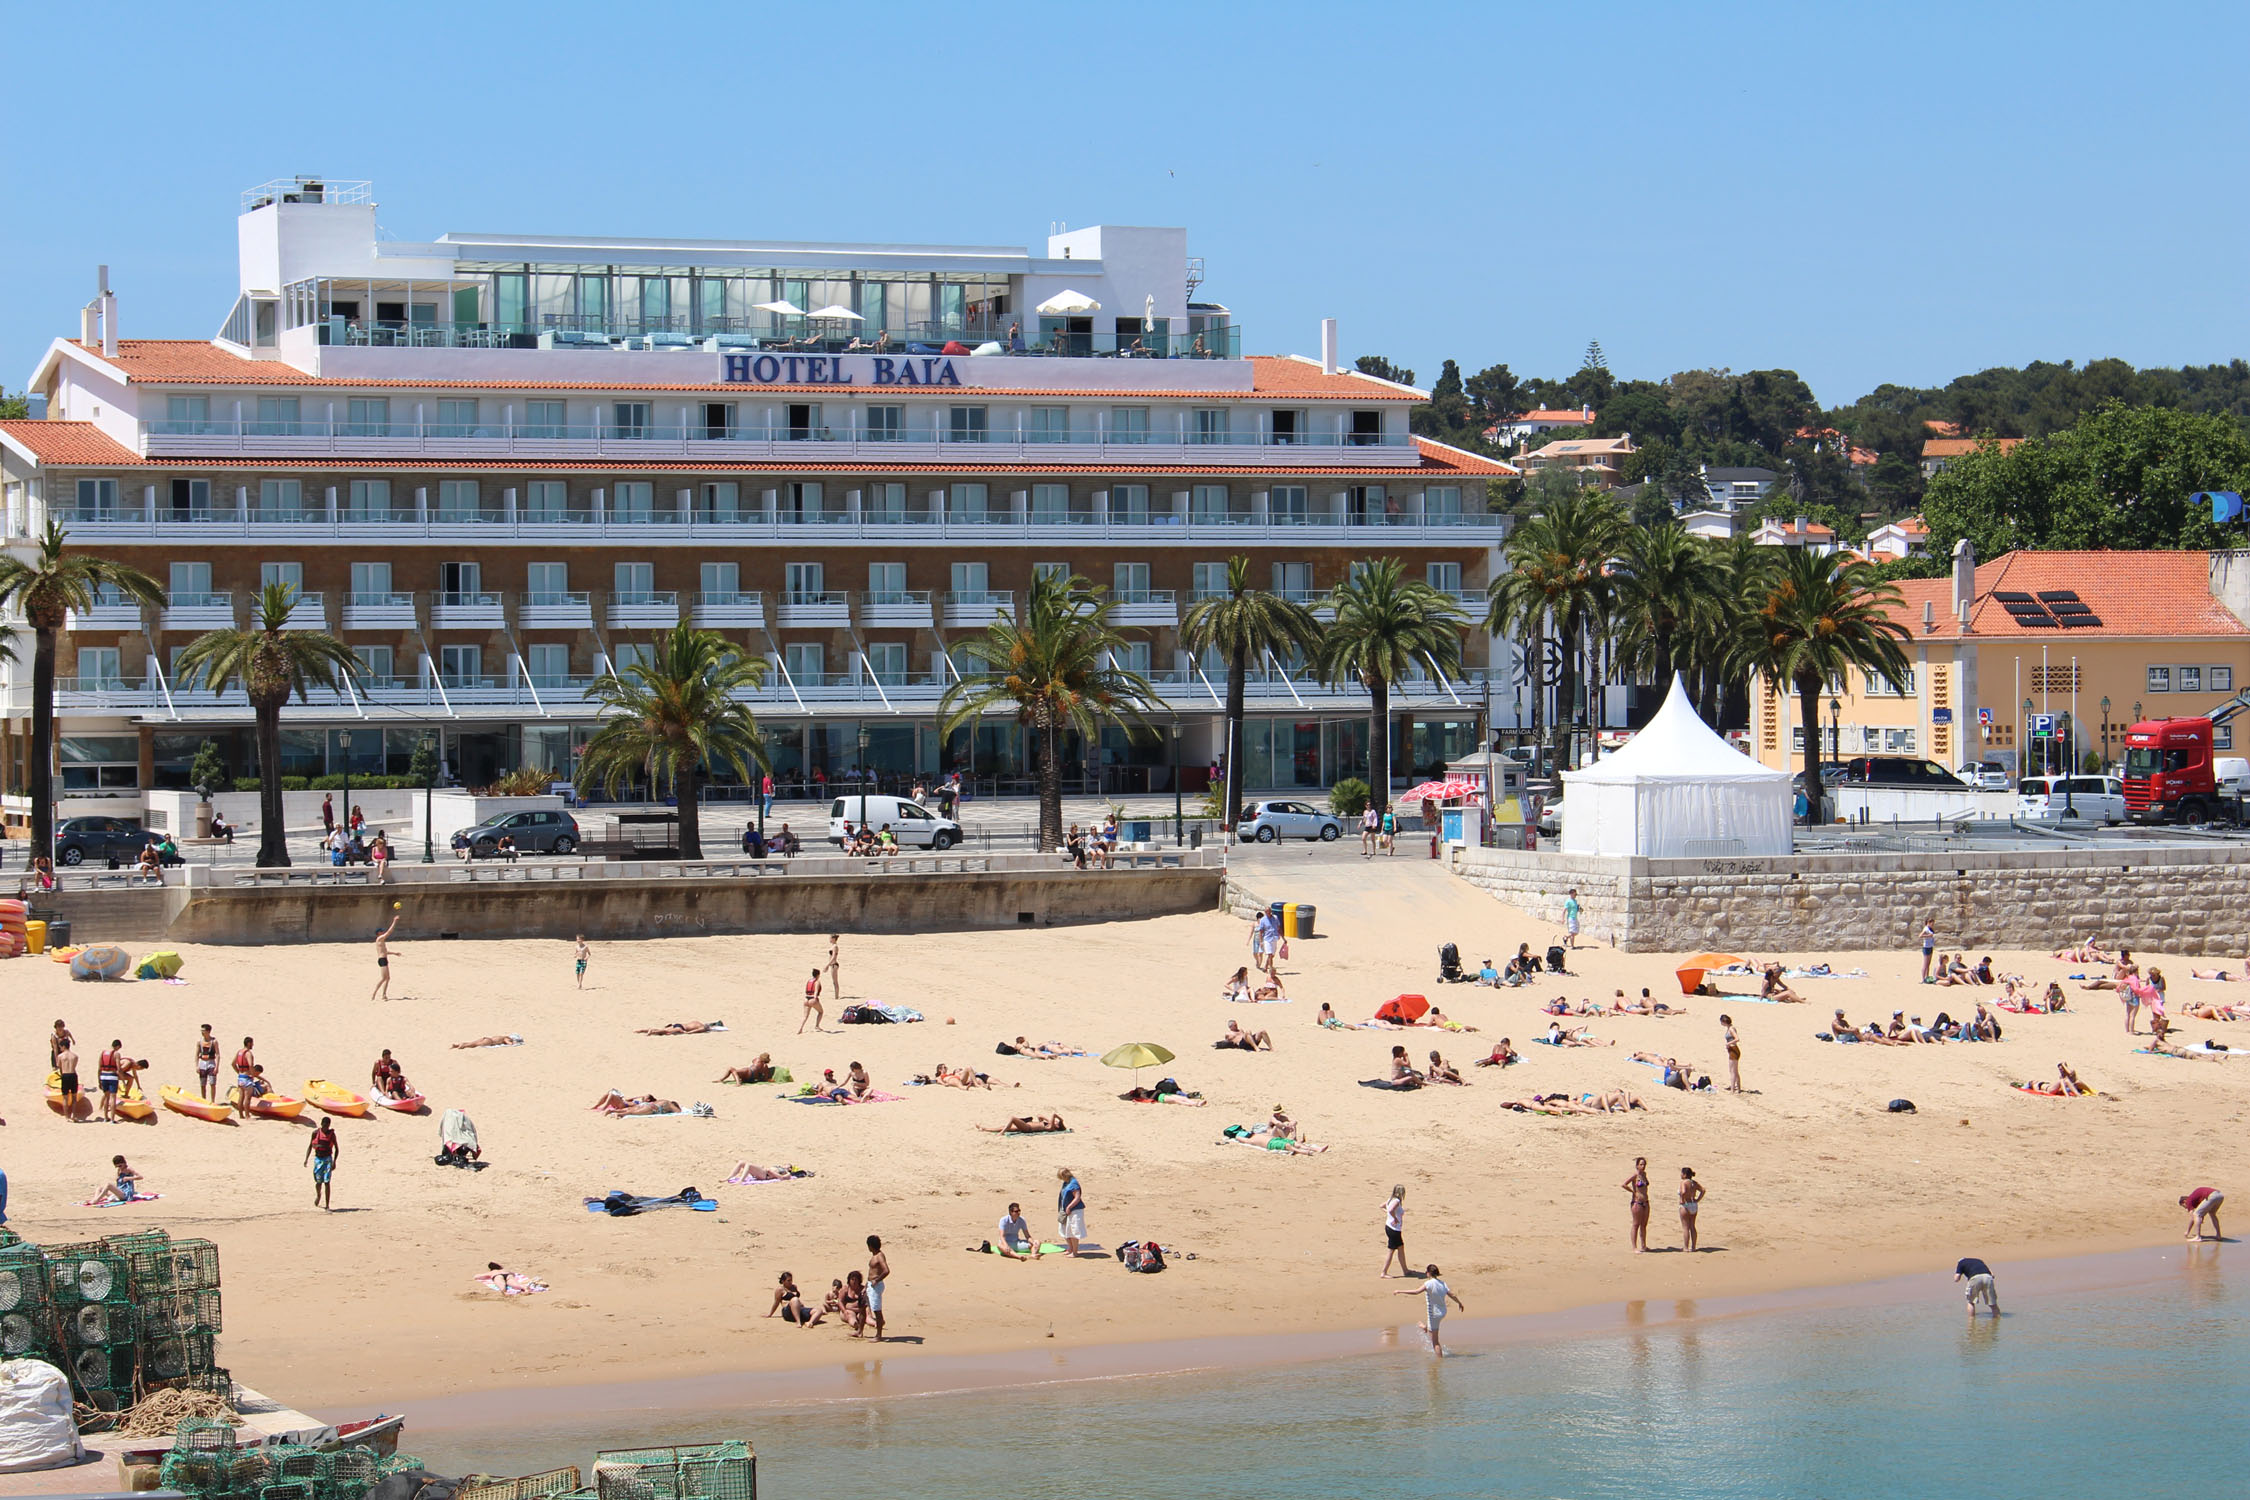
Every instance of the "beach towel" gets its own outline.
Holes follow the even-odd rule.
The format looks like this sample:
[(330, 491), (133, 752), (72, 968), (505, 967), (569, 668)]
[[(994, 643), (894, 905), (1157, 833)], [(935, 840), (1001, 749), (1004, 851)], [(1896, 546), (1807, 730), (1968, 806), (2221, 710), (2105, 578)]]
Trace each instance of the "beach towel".
[(903, 1101), (904, 1096), (874, 1090), (863, 1096), (856, 1097), (848, 1095), (842, 1098), (833, 1098), (815, 1094), (804, 1094), (780, 1096), (790, 1102), (812, 1105), (830, 1105), (863, 1104)]
[(2232, 1049), (2212, 1046), (2207, 1042), (2196, 1046), (2180, 1048), (2176, 1051), (2162, 1051), (2146, 1047), (2132, 1049), (2138, 1054), (2171, 1057), (2207, 1057), (2221, 1059), (2234, 1055)]
[(691, 1186), (671, 1195), (659, 1197), (635, 1195), (619, 1190), (610, 1190), (604, 1197), (583, 1199), (585, 1212), (621, 1217), (675, 1206), (686, 1206), (699, 1211), (715, 1211), (719, 1206), (716, 1200), (702, 1197), (697, 1189)]
[(505, 1296), (527, 1295), (548, 1290), (548, 1284), (516, 1273), (502, 1271), (482, 1273), (471, 1279), (490, 1290), (499, 1292)]
[(124, 1199), (115, 1199), (107, 1201), (86, 1200), (80, 1205), (87, 1207), (109, 1207), (132, 1203), (151, 1202), (159, 1200), (163, 1194), (156, 1192), (136, 1192), (135, 1197)]
[(2095, 1097), (2097, 1092), (2087, 1087), (2082, 1094), (2076, 1096), (2056, 1093), (2032, 1087), (2026, 1084), (2012, 1084), (2011, 1088), (2017, 1092), (2035, 1097), (2052, 1098)]
[(1235, 996), (1230, 998), (1232, 1003), (1247, 1004), (1283, 1004), (1292, 1003), (1290, 997), (1284, 996), (1276, 996), (1259, 998)]

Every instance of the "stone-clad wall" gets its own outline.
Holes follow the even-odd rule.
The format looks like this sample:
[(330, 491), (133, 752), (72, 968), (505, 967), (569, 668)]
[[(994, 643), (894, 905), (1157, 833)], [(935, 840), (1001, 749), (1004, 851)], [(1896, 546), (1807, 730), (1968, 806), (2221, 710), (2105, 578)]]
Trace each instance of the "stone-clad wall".
[(2250, 860), (2239, 847), (2151, 846), (1948, 854), (1795, 855), (1759, 858), (1607, 859), (1516, 851), (1468, 850), (1457, 852), (1452, 867), (1463, 879), (1542, 918), (1558, 920), (1564, 890), (1579, 888), (1586, 935), (1630, 951), (1673, 952), (1707, 947), (1784, 951), (1908, 948), (1925, 920), (1934, 921), (1945, 947), (2049, 949), (2086, 937), (2174, 953), (2242, 958), (2250, 948)]

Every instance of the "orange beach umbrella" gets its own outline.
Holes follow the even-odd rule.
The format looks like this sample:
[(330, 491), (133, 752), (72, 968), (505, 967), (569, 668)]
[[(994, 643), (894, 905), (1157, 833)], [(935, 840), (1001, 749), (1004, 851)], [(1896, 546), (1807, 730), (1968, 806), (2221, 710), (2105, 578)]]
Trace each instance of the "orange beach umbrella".
[(1717, 952), (1701, 952), (1683, 959), (1676, 972), (1683, 994), (1696, 994), (1707, 972), (1746, 962), (1740, 955)]

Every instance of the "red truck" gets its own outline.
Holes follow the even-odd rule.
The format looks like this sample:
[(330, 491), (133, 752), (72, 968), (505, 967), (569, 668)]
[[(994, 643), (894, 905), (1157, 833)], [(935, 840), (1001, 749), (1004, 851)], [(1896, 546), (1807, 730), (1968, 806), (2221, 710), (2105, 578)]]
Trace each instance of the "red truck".
[(2214, 730), (2250, 706), (2250, 689), (2202, 715), (2138, 722), (2126, 729), (2123, 783), (2128, 816), (2136, 821), (2203, 823), (2221, 817), (2238, 818), (2241, 806), (2238, 789), (2220, 784), (2214, 765)]

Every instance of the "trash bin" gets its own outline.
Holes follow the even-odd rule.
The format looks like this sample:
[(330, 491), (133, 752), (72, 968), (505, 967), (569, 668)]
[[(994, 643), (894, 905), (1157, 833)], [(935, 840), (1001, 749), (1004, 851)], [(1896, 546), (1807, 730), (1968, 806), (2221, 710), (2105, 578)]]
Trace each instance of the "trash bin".
[(54, 917), (47, 919), (45, 926), (47, 941), (57, 948), (71, 946), (71, 921), (65, 917)]
[(1285, 913), (1286, 904), (1280, 901), (1269, 902), (1268, 910), (1277, 924), (1277, 929), (1283, 936), (1287, 936), (1287, 919)]
[(1316, 909), (1314, 905), (1301, 903), (1292, 906), (1289, 928), (1289, 936), (1309, 939), (1315, 936), (1315, 921)]
[(25, 923), (26, 941), (26, 950), (29, 954), (38, 955), (44, 952), (46, 940), (47, 925), (44, 921), (33, 919)]
[(1301, 936), (1298, 925), (1298, 913), (1300, 909), (1296, 904), (1274, 903), (1280, 914), (1282, 936), (1286, 938), (1297, 938)]

